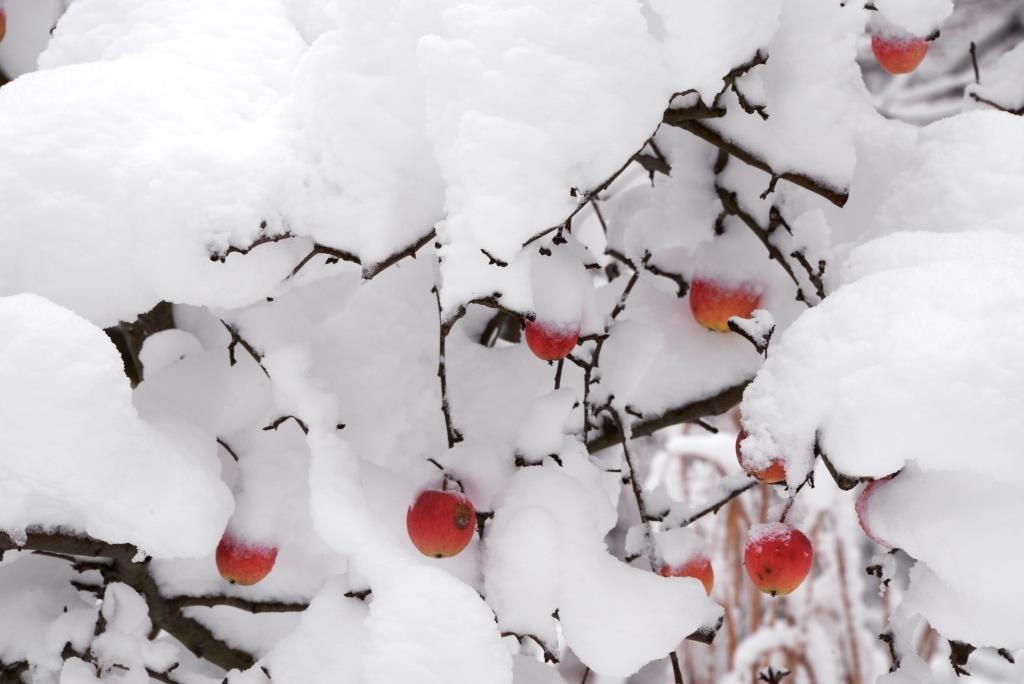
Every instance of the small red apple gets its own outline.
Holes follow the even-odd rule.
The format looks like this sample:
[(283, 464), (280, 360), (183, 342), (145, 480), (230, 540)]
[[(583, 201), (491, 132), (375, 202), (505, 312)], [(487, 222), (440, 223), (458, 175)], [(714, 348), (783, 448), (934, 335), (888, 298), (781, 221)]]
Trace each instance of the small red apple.
[(892, 479), (892, 475), (884, 478), (873, 480), (867, 484), (858, 496), (855, 504), (855, 508), (860, 525), (867, 536), (878, 544), (887, 548), (894, 548), (891, 544), (877, 536), (871, 529), (867, 521), (868, 506), (870, 498), (875, 490), (884, 483)]
[(0, 2), (0, 41), (2, 41), (6, 33), (6, 12), (2, 6), (2, 2)]
[(422, 554), (436, 558), (443, 558), (453, 556), (461, 552), (469, 543), (476, 529), (476, 514), (472, 503), (468, 497), (456, 491), (428, 489), (420, 492), (408, 510), (406, 520), (408, 533), (412, 542)]
[(538, 358), (548, 361), (555, 361), (565, 358), (577, 344), (579, 337), (579, 326), (569, 326), (533, 321), (527, 321), (525, 335), (528, 346)]
[(276, 547), (248, 543), (226, 531), (217, 547), (215, 556), (218, 569), (223, 578), (234, 584), (246, 586), (255, 584), (268, 575), (274, 566), (278, 551)]
[(780, 459), (772, 459), (768, 466), (759, 470), (750, 466), (744, 459), (741, 449), (741, 442), (748, 436), (746, 432), (741, 430), (737, 437), (736, 446), (735, 448), (737, 459), (740, 465), (747, 474), (755, 478), (764, 484), (777, 484), (786, 482), (786, 474), (784, 462)]
[(734, 316), (749, 318), (755, 310), (759, 308), (761, 303), (761, 294), (754, 286), (748, 283), (737, 286), (730, 286), (707, 278), (695, 277), (691, 284), (689, 294), (690, 309), (695, 320), (708, 329), (721, 332), (729, 332), (728, 319)]
[(747, 572), (755, 586), (761, 591), (773, 596), (789, 594), (799, 587), (809, 573), (813, 558), (813, 550), (810, 540), (800, 531), (782, 522), (754, 526), (750, 531), (744, 554), (744, 560)]
[(678, 577), (691, 577), (700, 580), (703, 584), (707, 594), (711, 595), (714, 582), (714, 573), (710, 559), (702, 553), (697, 553), (683, 563), (673, 567), (665, 563), (660, 570), (661, 575), (667, 577), (671, 576)]
[(925, 39), (911, 35), (897, 35), (873, 34), (871, 40), (872, 50), (879, 64), (890, 74), (906, 74), (915, 70), (925, 57), (929, 46)]

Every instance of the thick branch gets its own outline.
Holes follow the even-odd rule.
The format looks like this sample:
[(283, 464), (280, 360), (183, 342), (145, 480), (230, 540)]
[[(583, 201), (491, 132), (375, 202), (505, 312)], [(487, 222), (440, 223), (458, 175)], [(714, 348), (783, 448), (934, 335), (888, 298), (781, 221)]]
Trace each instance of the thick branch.
[(255, 661), (253, 656), (241, 650), (233, 648), (214, 636), (210, 630), (199, 622), (184, 615), (180, 608), (160, 594), (159, 587), (149, 573), (148, 562), (133, 562), (139, 551), (129, 544), (110, 544), (97, 539), (56, 532), (31, 531), (27, 533), (24, 544), (18, 545), (7, 533), (0, 533), (0, 551), (15, 550), (43, 551), (63, 555), (112, 559), (112, 565), (103, 571), (106, 579), (125, 583), (141, 595), (148, 605), (150, 617), (154, 624), (174, 637), (194, 654), (225, 670), (236, 669), (248, 669)]
[(840, 207), (844, 206), (848, 199), (848, 191), (835, 188), (822, 181), (801, 173), (787, 172), (780, 173), (773, 169), (766, 161), (732, 141), (701, 121), (694, 119), (684, 119), (668, 124), (688, 131), (749, 165), (768, 173), (774, 178), (781, 178), (812, 192)]
[[(674, 425), (693, 422), (705, 416), (722, 414), (738, 404), (749, 380), (727, 388), (716, 394), (667, 411), (655, 417), (635, 420), (629, 429), (633, 437), (647, 436), (663, 428)], [(621, 443), (621, 434), (612, 426), (606, 426), (605, 430), (587, 442), (587, 448), (592, 453)]]

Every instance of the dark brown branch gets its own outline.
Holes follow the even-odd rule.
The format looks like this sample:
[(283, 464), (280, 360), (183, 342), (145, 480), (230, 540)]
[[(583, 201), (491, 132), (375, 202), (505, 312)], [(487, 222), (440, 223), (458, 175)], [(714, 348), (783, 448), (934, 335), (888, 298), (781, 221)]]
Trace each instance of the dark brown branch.
[(541, 648), (545, 662), (556, 664), (560, 662), (558, 658), (538, 636), (531, 634), (520, 634), (512, 632), (502, 632), (501, 637), (514, 637), (521, 643), (525, 640), (529, 640), (534, 642)]
[(725, 504), (758, 485), (758, 481), (752, 479), (740, 487), (729, 491), (721, 498), (690, 515), (680, 523), (679, 527), (685, 527), (710, 514), (716, 514)]
[(727, 138), (703, 122), (694, 119), (690, 119), (668, 124), (684, 129), (751, 166), (766, 172), (772, 176), (783, 179), (812, 192), (840, 207), (844, 206), (848, 199), (848, 191), (837, 189), (824, 182), (804, 174), (792, 172), (777, 173), (766, 161)]
[(439, 328), (438, 375), (440, 384), (441, 396), (441, 405), (445, 426), (448, 447), (452, 448), (463, 439), (462, 435), (454, 426), (449, 403), (448, 393), (446, 363), (446, 341), (448, 335), (459, 318), (465, 315), (465, 308), (461, 307), (457, 313), (447, 321), (443, 319), (443, 313), (439, 290), (436, 286), (432, 289), (437, 301)]
[[(717, 394), (681, 406), (649, 419), (635, 421), (631, 424), (630, 431), (634, 437), (647, 436), (665, 427), (692, 422), (705, 416), (722, 414), (738, 404), (749, 381), (738, 384), (724, 389)], [(594, 438), (587, 441), (587, 449), (593, 453), (620, 443), (621, 437), (613, 428), (604, 430)]]
[(736, 193), (716, 185), (716, 190), (725, 212), (737, 218), (749, 228), (762, 243), (768, 252), (770, 258), (778, 263), (797, 287), (797, 300), (811, 306), (802, 290), (800, 281), (790, 264), (781, 251), (771, 240), (771, 232), (759, 225), (755, 218), (740, 207), (737, 198)]
[(975, 41), (970, 42), (969, 50), (970, 60), (973, 68), (975, 83), (980, 85), (980, 72), (977, 57), (977, 47)]
[(783, 679), (792, 673), (788, 670), (775, 670), (770, 665), (767, 670), (759, 672), (758, 677), (758, 682), (764, 682), (767, 684), (781, 684)]
[(971, 654), (976, 650), (973, 645), (960, 641), (950, 640), (949, 645), (951, 650), (949, 658), (953, 670), (959, 678), (959, 676), (970, 676), (971, 674), (966, 668)]
[(171, 601), (162, 596), (154, 579), (150, 576), (148, 562), (133, 562), (139, 551), (133, 546), (126, 544), (112, 544), (92, 538), (57, 532), (33, 531), (27, 532), (24, 544), (19, 545), (7, 533), (0, 533), (0, 551), (15, 550), (43, 551), (70, 556), (83, 556), (93, 558), (109, 558), (113, 564), (103, 572), (105, 580), (123, 582), (140, 594), (148, 605), (150, 618), (156, 626), (170, 634), (195, 655), (225, 670), (236, 669), (247, 670), (256, 661), (252, 655), (230, 646), (219, 639), (203, 624), (187, 616)]
[(1016, 108), (1010, 108), (978, 95), (975, 93), (970, 93), (969, 96), (976, 102), (987, 105), (997, 110), (1017, 116), (1024, 116), (1024, 107)]
[[(285, 240), (294, 238), (296, 236), (290, 232), (286, 232), (281, 234), (271, 236), (263, 235), (255, 240), (247, 246), (242, 248), (231, 246), (220, 252), (212, 252), (209, 257), (211, 261), (225, 263), (227, 258), (231, 254), (236, 253), (244, 256), (249, 253), (254, 249), (262, 245), (276, 243)], [(261, 225), (261, 232), (267, 228), (265, 220)]]
[(237, 454), (229, 445), (226, 441), (218, 437), (216, 440), (218, 444), (226, 450), (233, 459), (234, 461), (238, 462), (239, 458)]
[(228, 346), (229, 362), (231, 366), (236, 365), (237, 361), (235, 350), (237, 346), (241, 346), (259, 366), (266, 377), (270, 378), (269, 373), (262, 363), (263, 355), (254, 348), (246, 339), (242, 337), (237, 328), (222, 319), (219, 320), (231, 336), (231, 340)]
[(364, 264), (358, 256), (350, 252), (315, 243), (310, 251), (292, 270), (288, 277), (293, 277), (314, 258), (318, 256), (328, 256), (327, 263), (335, 263), (343, 261), (362, 266), (362, 279), (370, 280), (383, 271), (404, 259), (410, 257), (415, 258), (417, 251), (436, 237), (436, 232), (433, 228), (427, 233), (406, 247), (378, 262), (368, 264)]
[(292, 415), (286, 415), (278, 418), (268, 425), (262, 428), (263, 431), (276, 431), (282, 424), (288, 420), (294, 420), (304, 434), (308, 434), (309, 430), (307, 424), (302, 420), (296, 416)]
[(267, 613), (300, 612), (309, 607), (307, 602), (265, 601), (251, 600), (232, 596), (208, 595), (204, 596), (178, 596), (168, 599), (169, 603), (179, 608), (190, 607), (207, 607), (226, 606), (243, 610), (252, 613)]

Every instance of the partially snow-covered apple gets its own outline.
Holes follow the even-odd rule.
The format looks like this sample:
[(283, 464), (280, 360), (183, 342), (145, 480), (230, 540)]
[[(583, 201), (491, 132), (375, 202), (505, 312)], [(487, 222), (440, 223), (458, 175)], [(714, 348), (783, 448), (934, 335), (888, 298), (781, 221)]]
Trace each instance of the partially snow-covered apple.
[(870, 500), (873, 494), (885, 483), (889, 482), (892, 478), (892, 475), (884, 478), (873, 480), (867, 484), (858, 496), (855, 504), (855, 508), (860, 526), (866, 535), (871, 539), (880, 545), (892, 549), (892, 545), (878, 536), (871, 528), (868, 522)]
[(538, 358), (549, 361), (553, 361), (563, 359), (570, 353), (577, 343), (579, 338), (579, 325), (560, 326), (555, 324), (531, 321), (526, 324), (525, 335), (528, 346)]
[(469, 543), (476, 529), (476, 516), (474, 507), (470, 499), (457, 491), (428, 489), (420, 492), (408, 510), (406, 520), (408, 533), (412, 542), (422, 554), (436, 558), (446, 558), (460, 553)]
[(689, 292), (690, 309), (695, 320), (708, 329), (721, 332), (729, 332), (728, 320), (732, 317), (750, 318), (753, 312), (761, 306), (761, 291), (752, 283), (744, 283), (736, 285), (728, 284), (718, 280), (698, 276), (692, 281)]
[(921, 64), (928, 50), (928, 42), (920, 37), (906, 34), (902, 35), (896, 35), (881, 33), (874, 33), (871, 39), (871, 47), (878, 63), (889, 73), (895, 75), (911, 73)]
[(800, 530), (783, 523), (770, 523), (755, 526), (750, 530), (744, 553), (744, 561), (748, 575), (759, 590), (772, 596), (789, 594), (799, 587), (809, 573), (813, 559), (813, 548), (811, 542)]
[(707, 594), (711, 594), (714, 582), (713, 566), (709, 558), (703, 553), (697, 553), (682, 563), (675, 565), (663, 564), (660, 570), (661, 575), (667, 577), (689, 577), (697, 579), (702, 582)]
[(785, 462), (777, 458), (772, 458), (767, 466), (759, 468), (752, 465), (743, 455), (741, 444), (748, 436), (746, 432), (741, 430), (737, 437), (735, 449), (738, 462), (745, 472), (749, 475), (755, 478), (764, 484), (773, 484), (784, 483), (786, 480)]
[(226, 531), (216, 549), (215, 559), (218, 569), (222, 577), (231, 583), (246, 586), (252, 585), (260, 581), (270, 573), (275, 563), (278, 552), (277, 547), (248, 542)]

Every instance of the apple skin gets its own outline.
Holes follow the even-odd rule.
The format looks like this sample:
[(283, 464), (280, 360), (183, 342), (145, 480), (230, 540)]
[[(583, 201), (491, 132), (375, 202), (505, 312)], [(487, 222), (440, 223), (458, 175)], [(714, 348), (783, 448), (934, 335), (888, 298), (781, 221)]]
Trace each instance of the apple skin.
[(860, 493), (856, 499), (855, 508), (859, 523), (866, 536), (881, 546), (888, 548), (894, 548), (893, 545), (877, 536), (871, 529), (867, 521), (867, 514), (870, 498), (875, 490), (882, 485), (892, 479), (892, 475), (884, 478), (874, 480), (868, 483)]
[(691, 577), (701, 581), (709, 597), (711, 595), (714, 582), (714, 574), (711, 562), (703, 553), (698, 553), (676, 567), (665, 564), (660, 568), (660, 575), (667, 577)]
[(468, 497), (456, 491), (428, 489), (420, 492), (408, 510), (406, 520), (409, 537), (418, 550), (425, 555), (434, 558), (444, 558), (453, 556), (461, 552), (470, 542), (476, 529), (476, 514), (472, 503)]
[(215, 558), (218, 569), (222, 577), (231, 583), (246, 586), (255, 584), (268, 575), (274, 566), (278, 552), (277, 547), (248, 544), (226, 531), (216, 549)]
[(0, 7), (0, 41), (2, 41), (6, 34), (6, 25), (7, 21), (6, 12), (3, 7)]
[(579, 326), (569, 327), (535, 321), (527, 321), (525, 331), (525, 338), (530, 349), (538, 358), (548, 361), (556, 361), (565, 358), (577, 344), (579, 337)]
[(703, 326), (711, 330), (721, 332), (729, 332), (728, 319), (734, 316), (749, 318), (756, 309), (761, 308), (761, 294), (750, 285), (730, 286), (706, 278), (696, 277), (691, 284), (689, 294), (690, 309), (694, 319)]
[(755, 478), (764, 484), (778, 484), (786, 482), (786, 474), (784, 462), (779, 459), (773, 459), (768, 467), (758, 470), (748, 466), (742, 454), (740, 443), (748, 436), (746, 432), (741, 430), (737, 437), (736, 445), (735, 447), (737, 459), (740, 465), (747, 474)]
[(924, 59), (929, 47), (928, 42), (922, 38), (915, 36), (889, 36), (877, 34), (873, 34), (871, 40), (871, 47), (877, 61), (888, 73), (896, 75), (910, 73), (916, 69)]
[(752, 528), (748, 537), (744, 554), (744, 561), (748, 575), (757, 589), (772, 596), (789, 594), (800, 586), (809, 573), (813, 560), (813, 548), (808, 538), (799, 530), (783, 523), (773, 523)]

